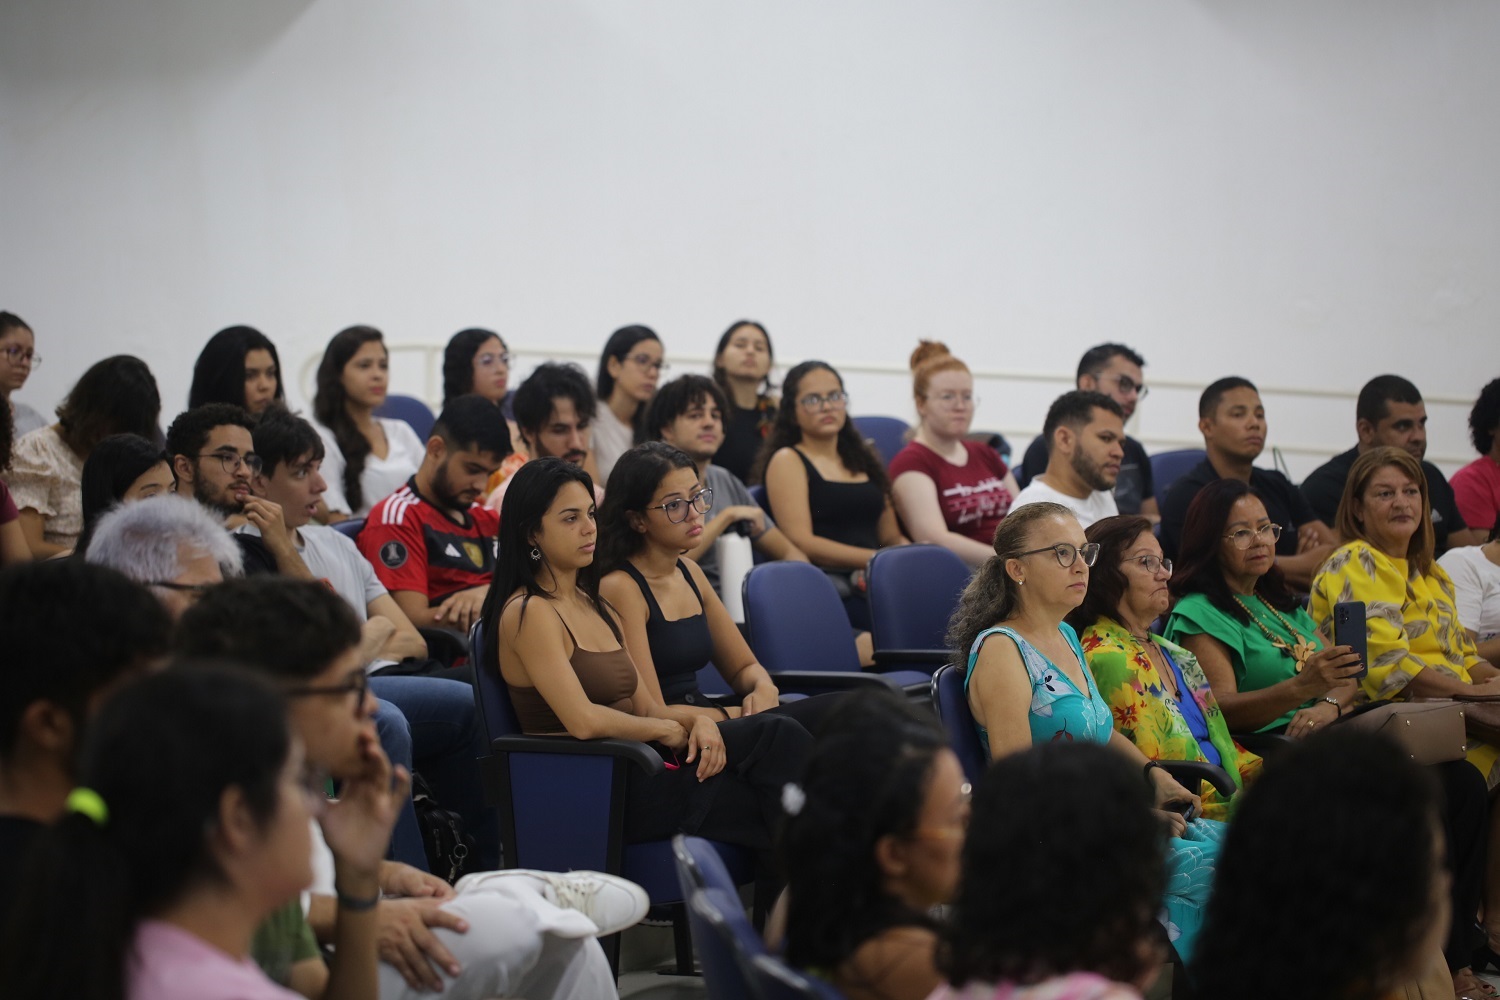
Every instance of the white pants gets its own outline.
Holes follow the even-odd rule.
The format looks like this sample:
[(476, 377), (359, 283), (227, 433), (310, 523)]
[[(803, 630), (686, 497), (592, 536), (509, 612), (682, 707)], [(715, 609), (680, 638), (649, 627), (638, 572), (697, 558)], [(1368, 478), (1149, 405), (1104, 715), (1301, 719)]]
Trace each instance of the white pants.
[(466, 920), (470, 930), (461, 934), (441, 927), (432, 931), (463, 968), (458, 978), (441, 972), (445, 988), (440, 995), (412, 989), (396, 969), (383, 961), (379, 967), (380, 1000), (489, 1000), (496, 997), (535, 1000), (601, 1000), (618, 997), (615, 981), (596, 935), (598, 927), (582, 913), (558, 907), (547, 901), (527, 878), (511, 877), (484, 880), (484, 872), (461, 879), (456, 887), (457, 895), (441, 908)]

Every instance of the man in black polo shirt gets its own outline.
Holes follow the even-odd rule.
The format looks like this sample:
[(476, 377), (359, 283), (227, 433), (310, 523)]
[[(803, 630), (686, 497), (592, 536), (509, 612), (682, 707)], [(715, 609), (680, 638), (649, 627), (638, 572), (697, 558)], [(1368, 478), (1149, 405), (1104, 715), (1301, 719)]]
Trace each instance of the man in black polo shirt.
[(1320, 565), (1337, 544), (1337, 535), (1315, 513), (1297, 489), (1281, 472), (1256, 468), (1253, 464), (1264, 448), (1268, 424), (1258, 391), (1250, 380), (1230, 376), (1212, 383), (1201, 395), (1199, 428), (1204, 438), (1207, 459), (1174, 483), (1162, 504), (1161, 545), (1169, 558), (1175, 558), (1187, 509), (1202, 486), (1221, 478), (1236, 478), (1249, 483), (1263, 501), (1271, 521), (1284, 528), (1276, 547), (1276, 563), (1293, 586), (1306, 590)]
[(1334, 523), (1350, 469), (1359, 455), (1372, 448), (1386, 446), (1402, 448), (1420, 462), (1428, 483), (1436, 555), (1450, 548), (1484, 543), (1484, 533), (1468, 529), (1457, 507), (1452, 488), (1437, 467), (1425, 461), (1427, 416), (1420, 392), (1413, 383), (1397, 375), (1382, 375), (1371, 380), (1361, 389), (1356, 406), (1356, 429), (1358, 440), (1357, 446), (1335, 457), (1309, 475), (1301, 487), (1301, 492), (1319, 518), (1326, 523)]

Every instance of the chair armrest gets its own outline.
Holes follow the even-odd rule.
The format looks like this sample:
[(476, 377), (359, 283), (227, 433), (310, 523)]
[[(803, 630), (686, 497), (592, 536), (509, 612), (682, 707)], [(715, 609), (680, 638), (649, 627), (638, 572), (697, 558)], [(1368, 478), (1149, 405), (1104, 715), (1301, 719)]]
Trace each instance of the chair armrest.
[(897, 666), (905, 664), (941, 666), (950, 662), (954, 656), (952, 650), (946, 649), (877, 649), (872, 653), (876, 666)]
[(649, 777), (664, 770), (664, 762), (649, 746), (639, 741), (615, 738), (580, 740), (570, 736), (547, 736), (518, 734), (499, 737), (492, 742), (492, 750), (498, 753), (536, 753), (578, 756), (612, 756), (634, 765)]
[(900, 692), (902, 686), (880, 674), (849, 671), (813, 671), (789, 670), (785, 671), (768, 671), (771, 678), (780, 691), (812, 695), (823, 693), (846, 691), (871, 686), (884, 687)]
[(469, 654), (469, 644), (465, 636), (453, 630), (439, 627), (419, 627), (418, 631), (427, 645), (429, 658), (439, 661), (445, 667), (451, 667), (460, 659), (466, 658)]
[(1206, 762), (1161, 760), (1161, 767), (1191, 790), (1196, 788), (1198, 782), (1207, 781), (1226, 798), (1230, 797), (1238, 790), (1238, 786), (1230, 775), (1221, 767)]
[(1295, 741), (1281, 733), (1253, 732), (1255, 733), (1238, 733), (1230, 734), (1233, 740), (1247, 750), (1269, 761), (1295, 745)]

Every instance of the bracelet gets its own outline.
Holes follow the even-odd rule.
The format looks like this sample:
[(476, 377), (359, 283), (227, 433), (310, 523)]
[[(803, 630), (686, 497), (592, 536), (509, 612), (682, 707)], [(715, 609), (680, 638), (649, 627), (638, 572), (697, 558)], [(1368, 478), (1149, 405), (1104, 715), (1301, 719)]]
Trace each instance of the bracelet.
[(1330, 696), (1324, 696), (1321, 701), (1332, 705), (1335, 707), (1339, 717), (1342, 718), (1343, 707), (1339, 701)]
[(371, 897), (363, 899), (349, 896), (336, 887), (335, 889), (338, 908), (353, 912), (363, 912), (373, 910), (381, 900), (382, 896), (381, 890), (377, 889), (376, 893)]
[(1151, 770), (1156, 769), (1161, 769), (1162, 765), (1157, 760), (1150, 760), (1144, 765), (1143, 772), (1143, 776), (1148, 785), (1152, 784)]

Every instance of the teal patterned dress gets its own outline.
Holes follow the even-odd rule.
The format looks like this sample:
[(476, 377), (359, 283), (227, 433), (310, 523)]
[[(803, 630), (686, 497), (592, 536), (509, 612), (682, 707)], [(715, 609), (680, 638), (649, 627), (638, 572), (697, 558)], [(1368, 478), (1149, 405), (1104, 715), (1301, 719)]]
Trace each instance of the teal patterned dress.
[[(1074, 630), (1062, 622), (1058, 628), (1079, 661), (1088, 689), (1082, 692), (1073, 681), (1019, 634), (1006, 627), (989, 628), (978, 636), (971, 647), (965, 678), (966, 694), (982, 644), (991, 636), (1001, 634), (1013, 641), (1022, 655), (1031, 683), (1032, 693), (1028, 720), (1033, 744), (1059, 740), (1084, 740), (1107, 744), (1114, 729), (1111, 710), (1098, 691)], [(1167, 865), (1168, 880), (1161, 919), (1179, 956), (1185, 963), (1191, 960), (1194, 943), (1204, 920), (1225, 825), (1216, 821), (1199, 819), (1190, 821), (1183, 837), (1168, 840)], [(980, 739), (988, 750), (988, 733), (976, 724)]]

